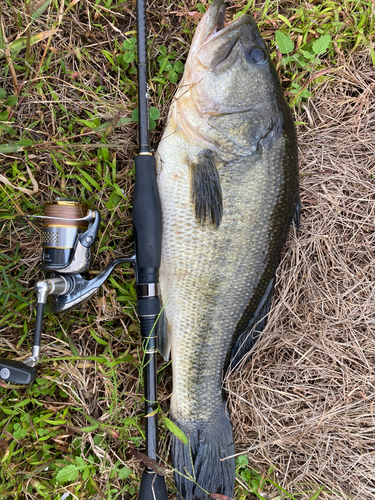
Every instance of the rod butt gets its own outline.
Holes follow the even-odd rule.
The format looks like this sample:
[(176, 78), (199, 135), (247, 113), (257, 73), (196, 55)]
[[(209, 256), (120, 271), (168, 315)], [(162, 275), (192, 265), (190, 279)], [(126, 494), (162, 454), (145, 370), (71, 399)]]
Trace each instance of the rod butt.
[(166, 485), (164, 477), (153, 472), (149, 472), (148, 470), (145, 470), (142, 476), (139, 495), (138, 500), (151, 500), (155, 499), (158, 500), (168, 500), (168, 497)]

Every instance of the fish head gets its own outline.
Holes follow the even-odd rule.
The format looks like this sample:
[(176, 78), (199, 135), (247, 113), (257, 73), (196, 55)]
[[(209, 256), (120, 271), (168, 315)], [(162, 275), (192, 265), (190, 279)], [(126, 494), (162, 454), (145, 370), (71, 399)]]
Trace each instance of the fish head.
[(225, 5), (223, 0), (216, 0), (203, 17), (197, 28), (186, 65), (186, 74), (185, 83), (195, 84), (204, 99), (215, 103), (215, 110), (226, 108), (230, 111), (252, 107), (260, 102), (280, 88), (276, 73), (267, 48), (264, 42), (254, 19), (249, 15), (243, 15), (225, 26)]
[(247, 155), (255, 151), (262, 136), (266, 136), (278, 118), (285, 110), (286, 105), (276, 71), (271, 60), (269, 52), (264, 42), (254, 19), (248, 15), (243, 15), (225, 26), (225, 6), (223, 0), (215, 0), (198, 25), (185, 67), (185, 71), (177, 96), (178, 115), (183, 127), (189, 129), (189, 133), (212, 144), (214, 149), (223, 153)]

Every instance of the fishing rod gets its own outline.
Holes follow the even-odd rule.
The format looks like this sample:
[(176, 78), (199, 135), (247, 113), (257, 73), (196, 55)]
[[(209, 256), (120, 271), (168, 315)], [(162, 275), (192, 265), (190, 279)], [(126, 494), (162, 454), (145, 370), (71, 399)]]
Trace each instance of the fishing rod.
[[(140, 320), (144, 361), (143, 367), (145, 408), (146, 454), (156, 462), (158, 453), (156, 370), (157, 340), (155, 326), (160, 310), (160, 302), (158, 288), (158, 274), (160, 263), (161, 230), (160, 203), (157, 189), (155, 167), (155, 158), (144, 150), (146, 143), (141, 142), (143, 151), (135, 158), (136, 172), (136, 179), (133, 206), (133, 212), (136, 253), (131, 257), (118, 258), (111, 263), (94, 279), (87, 280), (81, 275), (88, 270), (90, 262), (90, 250), (94, 243), (100, 227), (100, 213), (96, 210), (88, 210), (86, 206), (71, 198), (61, 197), (45, 205), (44, 215), (31, 215), (25, 216), (36, 219), (43, 219), (42, 234), (42, 255), (40, 269), (49, 276), (35, 285), (37, 296), (36, 321), (31, 355), (23, 361), (0, 359), (0, 379), (10, 383), (26, 385), (31, 384), (38, 376), (37, 365), (40, 360), (40, 353), (44, 311), (47, 298), (51, 297), (50, 306), (53, 313), (65, 312), (91, 297), (109, 277), (117, 266), (125, 263), (134, 265), (136, 278), (138, 316)], [(146, 467), (141, 480), (139, 500), (168, 500), (164, 477), (157, 474), (151, 467)], [(147, 130), (142, 120), (142, 135)]]
[[(149, 136), (149, 101), (146, 14), (146, 7), (145, 0), (137, 0), (136, 4), (137, 20), (137, 44), (138, 66), (139, 152), (135, 159), (135, 188), (133, 202), (133, 220), (135, 243), (136, 269), (137, 309), (141, 327), (142, 342), (144, 354), (143, 376), (144, 380), (146, 455), (154, 461), (158, 460), (158, 425), (157, 402), (157, 336), (155, 327), (160, 311), (159, 282), (159, 271), (161, 260), (161, 239), (162, 235), (161, 208), (156, 176), (156, 165), (155, 158), (151, 152)], [(142, 476), (138, 500), (167, 500), (168, 496), (164, 477), (158, 474), (151, 468), (146, 466)]]
[[(36, 367), (40, 360), (40, 353), (44, 311), (47, 298), (51, 296), (51, 310), (56, 313), (62, 312), (76, 306), (93, 295), (108, 278), (116, 266), (125, 263), (132, 264), (135, 270), (137, 297), (137, 308), (139, 319), (144, 353), (143, 376), (144, 382), (146, 453), (150, 459), (157, 461), (158, 455), (157, 380), (156, 358), (157, 354), (157, 338), (155, 326), (160, 312), (160, 304), (158, 276), (161, 258), (161, 209), (156, 177), (156, 163), (150, 147), (149, 136), (149, 98), (147, 78), (148, 72), (146, 25), (146, 9), (144, 0), (137, 0), (138, 79), (139, 123), (139, 152), (135, 159), (135, 186), (133, 204), (133, 220), (135, 243), (135, 253), (131, 258), (118, 258), (110, 264), (95, 279), (87, 280), (81, 275), (88, 270), (90, 262), (90, 250), (94, 243), (100, 227), (100, 213), (96, 210), (88, 210), (86, 206), (71, 198), (59, 197), (54, 202), (46, 204), (44, 216), (32, 215), (26, 217), (43, 219), (42, 236), (42, 256), (40, 269), (48, 273), (48, 277), (35, 285), (37, 296), (36, 321), (31, 355), (24, 362), (0, 358), (0, 379), (10, 383), (30, 384), (39, 376)], [(139, 500), (167, 500), (168, 496), (164, 477), (158, 474), (147, 465), (141, 479)]]

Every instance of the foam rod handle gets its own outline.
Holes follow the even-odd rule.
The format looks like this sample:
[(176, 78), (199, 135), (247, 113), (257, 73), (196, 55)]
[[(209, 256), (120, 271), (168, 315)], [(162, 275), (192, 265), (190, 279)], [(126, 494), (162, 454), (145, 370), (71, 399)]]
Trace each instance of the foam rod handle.
[(9, 383), (15, 383), (24, 385), (28, 385), (35, 381), (38, 375), (37, 369), (33, 367), (28, 366), (21, 362), (5, 359), (0, 359), (0, 379), (5, 381)]
[(150, 155), (139, 155), (135, 157), (135, 188), (133, 202), (133, 221), (135, 237), (136, 253), (136, 260), (138, 272), (138, 283), (144, 283), (157, 282), (157, 274), (160, 266), (161, 254), (161, 208), (156, 177), (156, 167), (155, 158)]
[(145, 470), (142, 476), (139, 495), (138, 500), (168, 500), (168, 497), (166, 485), (164, 477), (159, 475), (154, 472), (150, 472), (147, 470)]

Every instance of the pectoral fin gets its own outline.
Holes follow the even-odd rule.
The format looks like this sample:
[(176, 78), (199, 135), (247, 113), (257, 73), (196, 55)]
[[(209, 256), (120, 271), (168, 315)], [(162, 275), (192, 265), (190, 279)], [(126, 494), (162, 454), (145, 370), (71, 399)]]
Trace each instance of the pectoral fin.
[(219, 226), (221, 221), (223, 212), (222, 193), (219, 176), (214, 160), (213, 152), (207, 149), (202, 152), (198, 157), (197, 161), (191, 165), (191, 197), (194, 205), (196, 218), (199, 223), (203, 225), (207, 223), (215, 227)]

